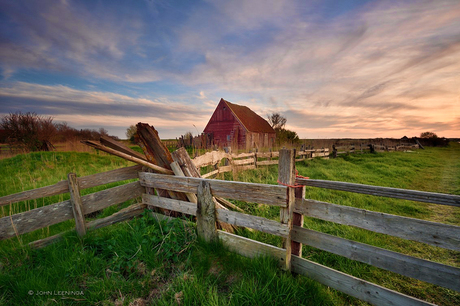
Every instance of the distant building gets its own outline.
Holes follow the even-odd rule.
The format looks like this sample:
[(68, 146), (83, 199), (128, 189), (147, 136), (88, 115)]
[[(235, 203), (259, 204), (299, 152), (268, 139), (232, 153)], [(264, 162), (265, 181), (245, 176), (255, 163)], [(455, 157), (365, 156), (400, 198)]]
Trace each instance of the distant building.
[(230, 146), (235, 149), (243, 149), (248, 150), (252, 148), (272, 147), (275, 141), (276, 134), (274, 130), (267, 121), (245, 106), (237, 105), (221, 99), (204, 130), (205, 133), (211, 136), (215, 145), (222, 147)]

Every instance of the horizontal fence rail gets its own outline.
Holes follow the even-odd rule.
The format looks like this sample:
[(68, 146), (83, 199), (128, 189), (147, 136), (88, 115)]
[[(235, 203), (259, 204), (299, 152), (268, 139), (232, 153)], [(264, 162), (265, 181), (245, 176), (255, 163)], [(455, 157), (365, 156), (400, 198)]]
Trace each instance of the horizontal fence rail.
[(414, 278), (460, 292), (460, 269), (450, 266), (430, 261), (417, 258), (365, 244), (300, 227), (294, 226), (292, 233), (292, 239), (301, 243), (329, 252), (371, 265), (406, 276)]
[(380, 233), (390, 235), (401, 238), (420, 242), (443, 248), (460, 251), (460, 226), (449, 225), (417, 219), (370, 211), (347, 206), (312, 200), (301, 199), (296, 201), (295, 211), (304, 215), (340, 224), (353, 226)]
[(419, 191), (396, 188), (375, 186), (362, 184), (344, 182), (310, 179), (296, 178), (296, 184), (312, 187), (316, 187), (335, 190), (345, 191), (357, 193), (401, 199), (415, 201), (437, 204), (456, 206), (460, 207), (460, 196), (456, 195), (445, 194)]
[(216, 196), (245, 201), (254, 202), (277, 206), (286, 207), (286, 191), (287, 187), (274, 185), (250, 183), (208, 179), (189, 177), (182, 177), (143, 172), (139, 172), (139, 180), (142, 186), (176, 191), (180, 192), (195, 193), (200, 182), (205, 181), (212, 182), (212, 194)]

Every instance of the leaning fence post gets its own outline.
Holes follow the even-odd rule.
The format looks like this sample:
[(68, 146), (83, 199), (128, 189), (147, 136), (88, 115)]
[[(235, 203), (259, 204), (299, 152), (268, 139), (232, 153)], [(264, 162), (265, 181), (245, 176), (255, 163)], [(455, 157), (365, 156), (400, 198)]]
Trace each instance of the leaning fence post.
[(80, 237), (86, 235), (86, 225), (84, 216), (83, 211), (82, 201), (81, 199), (80, 190), (76, 175), (75, 173), (69, 173), (68, 178), (70, 197), (72, 208), (76, 226), (75, 226), (77, 233)]
[(216, 218), (216, 214), (215, 205), (212, 197), (210, 185), (207, 181), (201, 181), (198, 187), (197, 194), (197, 211), (196, 215), (197, 219), (197, 232), (198, 236), (209, 242), (217, 240)]
[[(283, 246), (286, 250), (286, 257), (285, 264), (283, 268), (287, 270), (291, 270), (291, 256), (292, 250), (291, 235), (293, 223), (293, 213), (295, 201), (295, 188), (291, 187), (287, 187), (287, 199), (286, 201), (287, 207), (280, 209), (280, 222), (287, 225), (289, 229), (289, 234), (287, 238), (283, 239)], [(283, 185), (293, 186), (295, 183), (295, 149), (291, 150), (285, 149), (279, 150), (278, 182)]]

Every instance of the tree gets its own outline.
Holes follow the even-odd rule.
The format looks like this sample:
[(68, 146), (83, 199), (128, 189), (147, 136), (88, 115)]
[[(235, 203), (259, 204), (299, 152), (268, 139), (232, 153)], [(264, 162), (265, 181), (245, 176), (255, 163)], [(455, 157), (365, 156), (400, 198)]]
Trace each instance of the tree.
[(438, 136), (433, 132), (423, 132), (422, 134), (421, 132), (420, 138), (438, 138)]
[(278, 130), (283, 129), (287, 121), (287, 119), (278, 113), (272, 113), (272, 114), (268, 116), (268, 121), (271, 126), (275, 131)]
[(125, 134), (126, 134), (127, 139), (131, 141), (132, 142), (134, 142), (134, 138), (137, 132), (137, 127), (134, 125), (130, 125), (127, 130)]

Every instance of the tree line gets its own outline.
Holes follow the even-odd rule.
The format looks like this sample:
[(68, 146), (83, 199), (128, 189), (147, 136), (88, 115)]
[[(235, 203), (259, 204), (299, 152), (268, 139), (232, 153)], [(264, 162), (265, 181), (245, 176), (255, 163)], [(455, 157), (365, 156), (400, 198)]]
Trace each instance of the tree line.
[(103, 128), (97, 130), (93, 129), (77, 129), (69, 126), (66, 122), (58, 123), (53, 122), (53, 118), (49, 116), (42, 116), (32, 112), (23, 113), (21, 112), (16, 112), (1, 117), (0, 124), (0, 143), (7, 143), (11, 148), (25, 152), (36, 151), (48, 151), (54, 148), (53, 143), (58, 143), (70, 141), (89, 140), (97, 140), (102, 136), (109, 136), (107, 130)]

